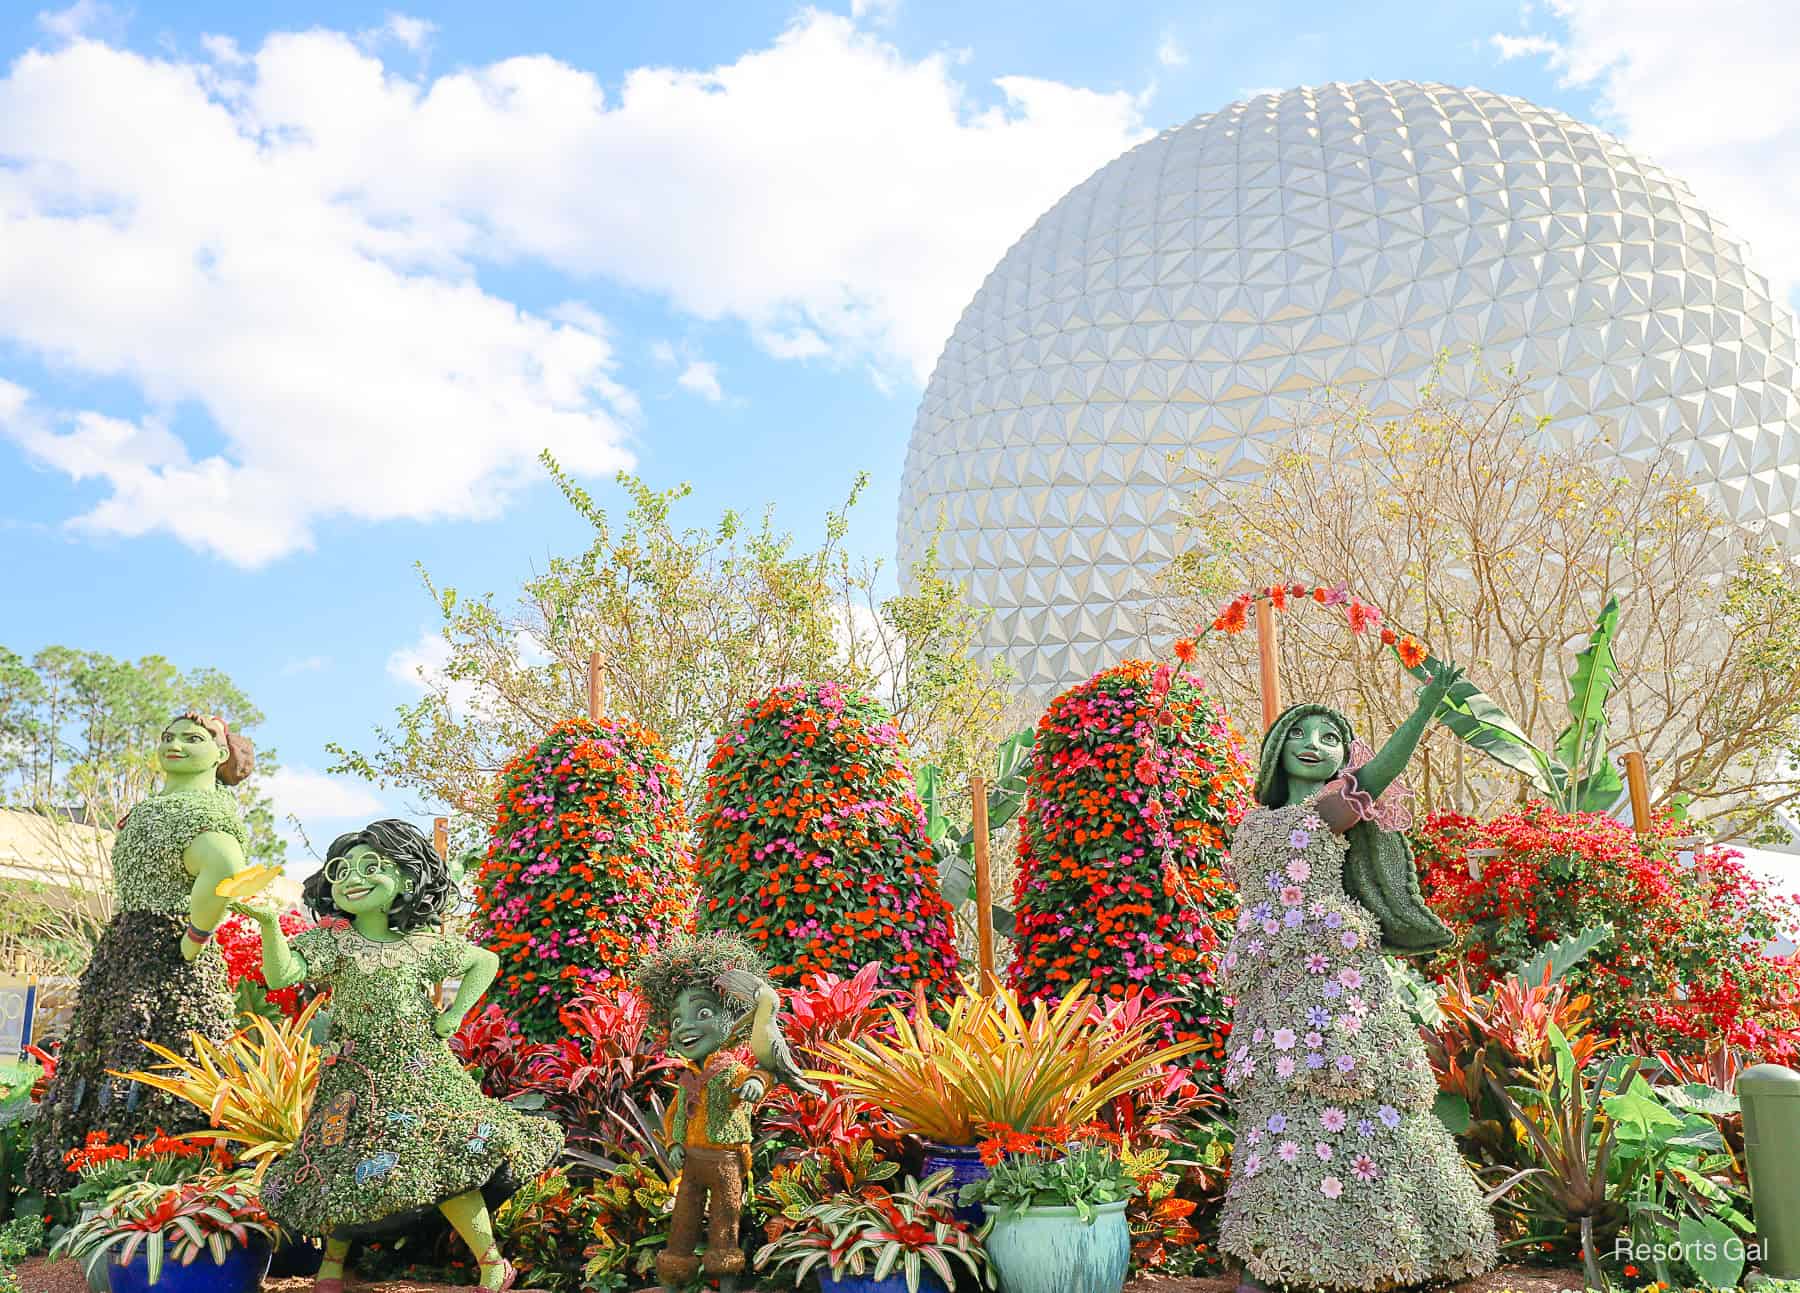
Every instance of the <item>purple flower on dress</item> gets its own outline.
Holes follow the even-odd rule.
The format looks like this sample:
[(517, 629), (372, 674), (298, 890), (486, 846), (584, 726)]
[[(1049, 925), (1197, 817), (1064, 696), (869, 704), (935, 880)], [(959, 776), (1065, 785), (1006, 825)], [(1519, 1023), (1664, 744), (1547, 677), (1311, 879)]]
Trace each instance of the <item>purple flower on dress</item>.
[(1283, 925), (1288, 928), (1295, 928), (1300, 926), (1304, 918), (1300, 909), (1294, 908), (1287, 911), (1283, 918)]
[(1273, 908), (1269, 902), (1263, 901), (1251, 909), (1255, 921), (1260, 922), (1269, 918), (1272, 914)]
[(1357, 1155), (1352, 1164), (1352, 1171), (1358, 1180), (1368, 1182), (1375, 1180), (1379, 1173), (1375, 1161), (1366, 1153)]
[(1305, 964), (1309, 973), (1318, 974), (1326, 974), (1330, 964), (1329, 960), (1324, 954), (1314, 952), (1308, 955)]
[(1285, 1027), (1275, 1031), (1273, 1038), (1273, 1044), (1277, 1050), (1291, 1050), (1296, 1043), (1296, 1035), (1293, 1030)]
[(1304, 829), (1297, 828), (1290, 833), (1289, 844), (1294, 850), (1303, 850), (1311, 844), (1311, 835)]
[(1333, 1151), (1331, 1146), (1327, 1142), (1320, 1141), (1315, 1143), (1315, 1154), (1321, 1162), (1325, 1162), (1330, 1161), (1333, 1156)]
[(1261, 939), (1252, 939), (1247, 946), (1247, 951), (1253, 956), (1259, 956), (1263, 954), (1266, 946)]
[(1327, 928), (1336, 929), (1340, 927), (1342, 923), (1342, 914), (1335, 910), (1326, 912), (1323, 918), (1323, 922)]
[(1306, 1059), (1307, 1068), (1315, 1070), (1323, 1068), (1325, 1064), (1325, 1057), (1320, 1053), (1315, 1051), (1307, 1054)]
[(1234, 969), (1239, 960), (1239, 956), (1236, 950), (1228, 951), (1224, 959), (1224, 965), (1227, 970)]
[(1334, 1201), (1342, 1195), (1342, 1183), (1337, 1177), (1329, 1175), (1322, 1180), (1320, 1188), (1323, 1196)]
[(1280, 922), (1273, 918), (1264, 921), (1262, 926), (1264, 933), (1271, 935), (1278, 933), (1281, 928)]
[(1356, 1066), (1356, 1060), (1353, 1055), (1346, 1053), (1338, 1056), (1335, 1061), (1335, 1067), (1339, 1072), (1347, 1074), (1353, 1071)]
[(1352, 1012), (1338, 1016), (1337, 1023), (1340, 1030), (1348, 1035), (1356, 1035), (1363, 1026), (1363, 1016)]
[(1283, 1114), (1275, 1113), (1268, 1118), (1265, 1125), (1267, 1130), (1271, 1133), (1278, 1134), (1286, 1130), (1287, 1120)]
[(1255, 1176), (1262, 1168), (1264, 1164), (1261, 1154), (1253, 1151), (1245, 1160), (1244, 1167), (1246, 1175)]
[(1356, 1127), (1357, 1132), (1359, 1136), (1366, 1138), (1372, 1137), (1375, 1131), (1374, 1124), (1371, 1120), (1365, 1117), (1358, 1120)]
[(1391, 1105), (1383, 1104), (1378, 1109), (1377, 1116), (1385, 1127), (1391, 1130), (1397, 1127), (1401, 1121), (1401, 1115)]
[(1248, 1045), (1240, 1045), (1233, 1053), (1231, 1058), (1235, 1062), (1240, 1062), (1249, 1057), (1250, 1049)]
[(1359, 938), (1356, 932), (1352, 930), (1344, 930), (1340, 937), (1340, 943), (1347, 950), (1355, 950), (1359, 942)]
[(1265, 1134), (1262, 1128), (1252, 1128), (1246, 1136), (1246, 1142), (1252, 1145), (1260, 1144)]
[(1283, 1055), (1276, 1060), (1276, 1071), (1278, 1076), (1283, 1079), (1291, 1078), (1295, 1070), (1295, 1061), (1293, 1057), (1288, 1055)]
[(1278, 1148), (1278, 1156), (1286, 1163), (1292, 1163), (1297, 1160), (1299, 1153), (1299, 1146), (1294, 1141), (1283, 1141)]
[(1309, 1031), (1304, 1038), (1305, 1044), (1309, 1050), (1316, 1050), (1322, 1047), (1323, 1041), (1322, 1033), (1316, 1031)]
[(1272, 891), (1278, 890), (1282, 887), (1283, 879), (1279, 872), (1271, 870), (1263, 877), (1266, 887)]
[(1265, 1037), (1267, 1033), (1260, 1025), (1252, 1032), (1252, 1043), (1260, 1043)]
[(1321, 994), (1328, 999), (1335, 999), (1341, 995), (1343, 990), (1341, 985), (1335, 980), (1328, 980), (1321, 986)]
[(1255, 922), (1255, 918), (1251, 912), (1245, 911), (1240, 914), (1237, 927), (1241, 931), (1247, 931)]
[(1299, 906), (1304, 901), (1304, 893), (1300, 887), (1289, 884), (1281, 887), (1279, 897), (1284, 906), (1291, 907)]
[(1303, 884), (1310, 876), (1310, 865), (1304, 858), (1297, 858), (1286, 865), (1286, 871), (1288, 878), (1297, 884)]
[(1360, 971), (1353, 966), (1347, 966), (1340, 970), (1337, 976), (1337, 980), (1344, 988), (1357, 989), (1361, 987), (1363, 982), (1363, 977)]
[(1302, 820), (1302, 826), (1315, 831), (1324, 827), (1324, 821), (1316, 814), (1310, 814)]
[(1323, 1028), (1330, 1022), (1330, 1012), (1322, 1006), (1314, 1005), (1308, 1009), (1307, 1018), (1309, 1025), (1315, 1028)]
[(1336, 1133), (1342, 1131), (1347, 1124), (1347, 1115), (1343, 1109), (1335, 1106), (1331, 1106), (1324, 1109), (1321, 1114), (1320, 1121), (1323, 1128), (1329, 1132)]

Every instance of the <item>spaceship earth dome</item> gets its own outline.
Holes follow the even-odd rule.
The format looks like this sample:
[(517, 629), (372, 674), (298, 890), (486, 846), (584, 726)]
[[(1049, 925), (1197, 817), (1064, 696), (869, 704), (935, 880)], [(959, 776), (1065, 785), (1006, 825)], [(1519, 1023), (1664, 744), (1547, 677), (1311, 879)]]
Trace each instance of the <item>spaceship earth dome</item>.
[(1042, 698), (1148, 648), (1150, 581), (1182, 547), (1182, 470), (1171, 454), (1208, 454), (1226, 479), (1253, 479), (1309, 401), (1326, 387), (1356, 388), (1378, 413), (1410, 407), (1442, 354), (1473, 356), (1492, 371), (1512, 366), (1558, 441), (1603, 443), (1627, 461), (1669, 453), (1726, 513), (1800, 549), (1800, 423), (1793, 319), (1734, 242), (1680, 183), (1599, 130), (1517, 98), (1435, 84), (1360, 81), (1259, 95), (1167, 130), (1106, 165), (1060, 200), (1004, 255), (962, 315), (927, 385), (909, 446), (900, 492), (899, 555), (905, 572), (935, 543), (940, 569), (963, 584), (973, 605), (991, 608), (983, 651), (1008, 658), (1027, 693)]

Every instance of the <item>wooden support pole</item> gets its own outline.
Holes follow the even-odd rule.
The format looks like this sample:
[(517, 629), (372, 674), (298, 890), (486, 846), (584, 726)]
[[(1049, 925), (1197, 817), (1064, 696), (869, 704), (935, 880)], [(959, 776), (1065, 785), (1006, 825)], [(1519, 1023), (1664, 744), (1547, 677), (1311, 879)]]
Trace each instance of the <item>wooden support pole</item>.
[(991, 997), (996, 991), (993, 902), (989, 849), (989, 824), (986, 779), (978, 774), (971, 777), (973, 849), (977, 942), (981, 989), (984, 996)]
[(1260, 597), (1255, 601), (1262, 716), (1265, 733), (1270, 728), (1281, 711), (1279, 684), (1277, 631), (1274, 607), (1268, 597)]
[(604, 706), (603, 657), (598, 650), (590, 652), (587, 668), (588, 714), (590, 721), (598, 722)]
[(1630, 751), (1624, 757), (1625, 767), (1632, 808), (1634, 829), (1638, 834), (1648, 833), (1651, 825), (1651, 814), (1647, 773), (1644, 757), (1640, 751)]
[(448, 818), (444, 816), (439, 816), (434, 819), (433, 843), (440, 860), (447, 860), (448, 850)]

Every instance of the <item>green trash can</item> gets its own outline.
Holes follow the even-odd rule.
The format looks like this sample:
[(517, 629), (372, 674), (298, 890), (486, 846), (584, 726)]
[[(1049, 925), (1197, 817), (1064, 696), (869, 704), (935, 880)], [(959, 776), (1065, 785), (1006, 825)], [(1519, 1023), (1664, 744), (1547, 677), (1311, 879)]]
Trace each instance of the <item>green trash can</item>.
[(1737, 1091), (1741, 1104), (1753, 1209), (1761, 1247), (1761, 1273), (1779, 1279), (1800, 1279), (1800, 1072), (1778, 1065), (1764, 1064), (1745, 1069), (1738, 1078)]

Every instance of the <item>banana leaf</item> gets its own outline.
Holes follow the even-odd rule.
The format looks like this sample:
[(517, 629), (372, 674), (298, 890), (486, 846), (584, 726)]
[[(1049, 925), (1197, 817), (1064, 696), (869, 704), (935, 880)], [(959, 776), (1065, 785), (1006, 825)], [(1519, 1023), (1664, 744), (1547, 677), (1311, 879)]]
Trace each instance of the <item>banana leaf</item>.
[(1605, 702), (1618, 684), (1618, 667), (1612, 644), (1618, 627), (1619, 607), (1617, 596), (1611, 596), (1603, 608), (1587, 644), (1577, 656), (1568, 705), (1571, 721), (1558, 736), (1552, 753), (1564, 772), (1561, 801), (1564, 807), (1579, 811), (1602, 811), (1616, 804), (1625, 788), (1618, 771), (1607, 757)]
[[(1556, 797), (1558, 787), (1551, 758), (1536, 746), (1512, 718), (1465, 676), (1451, 688), (1434, 716), (1472, 748), (1521, 775), (1547, 797)], [(1407, 670), (1421, 682), (1428, 682), (1435, 671), (1443, 667), (1443, 662), (1430, 655), (1420, 664)]]

